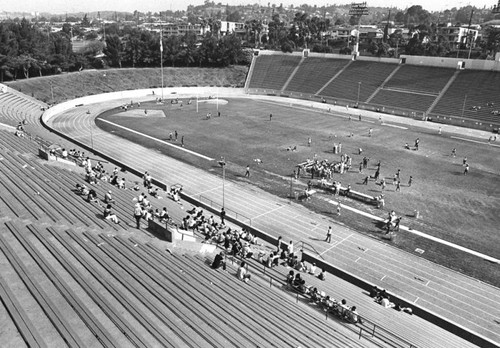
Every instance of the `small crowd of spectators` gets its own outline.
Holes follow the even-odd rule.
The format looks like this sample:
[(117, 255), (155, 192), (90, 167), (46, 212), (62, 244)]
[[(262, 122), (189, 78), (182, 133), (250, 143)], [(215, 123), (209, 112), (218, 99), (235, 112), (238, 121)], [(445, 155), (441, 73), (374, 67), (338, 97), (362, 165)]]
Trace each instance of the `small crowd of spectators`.
[(409, 307), (403, 307), (398, 303), (391, 302), (391, 298), (390, 297), (387, 293), (385, 289), (380, 289), (379, 290), (377, 286), (375, 286), (371, 289), (370, 293), (370, 297), (374, 298), (375, 302), (381, 305), (385, 308), (393, 308), (397, 310), (398, 311), (403, 311), (408, 314), (412, 315), (412, 309)]

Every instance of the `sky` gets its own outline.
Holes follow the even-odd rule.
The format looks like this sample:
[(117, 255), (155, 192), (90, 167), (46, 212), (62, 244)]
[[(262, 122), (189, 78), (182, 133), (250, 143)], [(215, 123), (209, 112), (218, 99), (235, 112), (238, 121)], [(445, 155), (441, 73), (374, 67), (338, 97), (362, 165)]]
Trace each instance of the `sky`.
[[(136, 0), (24, 0), (2, 0), (1, 11), (14, 12), (14, 11), (29, 12), (46, 12), (57, 14), (80, 12), (104, 11), (106, 10), (132, 12), (135, 10), (142, 12), (150, 11), (155, 12), (169, 10), (185, 10), (188, 4), (197, 5), (203, 4), (203, 0), (149, 0), (145, 2), (139, 2)], [(420, 5), (425, 9), (429, 11), (440, 11), (448, 8), (457, 7), (457, 8), (469, 5), (491, 8), (499, 0), (481, 0), (469, 1), (462, 0), (456, 1), (442, 0), (367, 0), (368, 7), (373, 6), (391, 6), (403, 9), (415, 5)], [(281, 3), (285, 6), (292, 4), (295, 6), (306, 3), (310, 5), (315, 5), (322, 6), (325, 4), (349, 4), (354, 1), (344, 0), (333, 1), (315, 0), (277, 0), (275, 1), (270, 1), (271, 6), (274, 2), (278, 7)], [(214, 0), (215, 3), (229, 4), (230, 6), (253, 3), (259, 3), (263, 6), (267, 6), (268, 1), (264, 0)], [(357, 0), (354, 2), (363, 2)]]

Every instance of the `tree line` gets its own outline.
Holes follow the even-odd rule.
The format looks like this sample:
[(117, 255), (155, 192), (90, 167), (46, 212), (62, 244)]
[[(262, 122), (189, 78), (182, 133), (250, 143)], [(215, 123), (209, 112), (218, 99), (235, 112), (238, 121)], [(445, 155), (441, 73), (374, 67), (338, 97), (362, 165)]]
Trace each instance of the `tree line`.
[[(160, 44), (160, 33), (129, 25), (121, 26), (117, 23), (107, 24), (102, 28), (98, 22), (93, 25), (85, 15), (79, 25), (64, 24), (61, 31), (52, 32), (49, 26), (23, 19), (0, 21), (0, 81), (41, 76), (92, 68), (97, 69), (112, 67), (159, 67), (161, 63), (160, 47), (163, 46), (163, 65), (175, 67), (224, 67), (235, 64), (250, 64), (252, 51), (243, 47), (261, 48), (291, 52), (307, 48), (314, 52), (350, 54), (354, 43), (354, 36), (346, 41), (325, 35), (338, 21), (332, 24), (329, 18), (313, 15), (300, 11), (289, 21), (284, 21), (277, 11), (267, 23), (268, 31), (264, 31), (264, 23), (257, 19), (245, 21), (243, 37), (235, 34), (220, 35), (221, 23), (217, 18), (199, 19), (200, 24), (209, 26), (211, 30), (201, 37), (190, 31), (183, 35), (163, 37)], [(385, 28), (383, 38), (370, 38), (360, 45), (361, 52), (381, 57), (396, 57), (402, 54), (436, 56), (458, 56), (460, 48), (468, 52), (466, 45), (458, 48), (444, 36), (440, 34), (439, 27), (427, 11), (415, 4), (403, 12), (396, 12), (394, 20), (405, 22), (413, 35), (409, 37), (399, 29), (389, 35), (389, 25)], [(478, 48), (472, 52), (471, 58), (487, 59), (500, 50), (500, 29), (491, 27), (484, 30), (482, 39), (475, 43)], [(82, 50), (74, 53), (72, 37), (89, 40)], [(351, 15), (348, 23), (355, 24), (361, 19)], [(93, 30), (85, 31), (90, 25)]]
[[(63, 73), (85, 69), (98, 69), (112, 67), (160, 67), (162, 54), (164, 66), (181, 67), (195, 66), (200, 67), (224, 67), (236, 64), (249, 64), (251, 60), (251, 52), (246, 52), (241, 45), (241, 40), (234, 35), (220, 36), (209, 32), (199, 39), (195, 33), (189, 32), (181, 36), (170, 36), (161, 38), (159, 33), (128, 26), (121, 29), (116, 25), (111, 25), (99, 32), (99, 37), (89, 43), (79, 52), (73, 52), (72, 39), (74, 27), (65, 23), (61, 31), (51, 33), (50, 28), (42, 28), (26, 19), (18, 21), (4, 21), (0, 23), (0, 81), (12, 80)], [(162, 40), (163, 52), (160, 51)]]

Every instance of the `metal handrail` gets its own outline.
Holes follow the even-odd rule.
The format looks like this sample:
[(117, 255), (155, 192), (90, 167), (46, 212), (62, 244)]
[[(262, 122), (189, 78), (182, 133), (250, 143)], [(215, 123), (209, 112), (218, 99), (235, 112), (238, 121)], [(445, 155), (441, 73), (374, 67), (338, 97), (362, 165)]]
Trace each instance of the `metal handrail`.
[(301, 247), (299, 249), (302, 251), (304, 249), (304, 245), (306, 245), (310, 247), (320, 258), (324, 260), (324, 259), (320, 253), (314, 248), (314, 246), (309, 243), (302, 240), (300, 241), (299, 242), (299, 246), (301, 242)]
[[(252, 219), (236, 211), (226, 207), (224, 207), (225, 211), (228, 216), (231, 212), (233, 216), (234, 215), (236, 220), (244, 221), (247, 220), (249, 225), (252, 226)], [(222, 209), (222, 204), (218, 203), (214, 201), (209, 198), (202, 195), (199, 195), (199, 200), (200, 202), (204, 202), (204, 201), (208, 202), (210, 207), (213, 208), (217, 208), (218, 211), (221, 207)]]
[[(412, 343), (383, 327), (375, 323), (371, 320), (358, 314), (358, 318), (361, 320), (356, 324), (354, 324), (355, 329), (351, 326), (346, 326), (356, 332), (359, 327), (359, 338), (363, 337), (362, 334), (364, 332), (368, 333), (372, 337), (374, 337), (383, 341), (384, 342), (394, 346), (395, 341), (399, 341), (398, 347), (418, 348), (418, 346)], [(301, 296), (305, 299), (309, 298), (307, 295), (299, 291), (295, 288), (293, 286), (291, 287), (286, 284), (287, 288), (296, 294), (296, 303), (300, 302), (299, 301), (299, 296)], [(265, 264), (263, 274), (266, 275), (270, 278), (269, 285), (272, 286), (273, 284), (272, 280), (273, 278), (270, 274), (266, 273), (266, 268)], [(379, 335), (378, 332), (381, 332), (394, 339), (390, 340), (383, 335)], [(366, 326), (368, 325), (374, 327), (369, 331)], [(326, 312), (325, 319), (326, 321), (328, 318), (328, 311), (324, 311)], [(284, 282), (278, 281), (284, 283)]]

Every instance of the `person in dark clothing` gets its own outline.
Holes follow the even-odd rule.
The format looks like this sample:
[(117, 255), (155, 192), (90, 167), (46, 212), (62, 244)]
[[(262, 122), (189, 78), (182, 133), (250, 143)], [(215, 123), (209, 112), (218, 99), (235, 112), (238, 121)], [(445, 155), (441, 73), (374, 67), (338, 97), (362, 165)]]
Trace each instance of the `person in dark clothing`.
[(212, 264), (212, 268), (215, 269), (217, 269), (221, 267), (222, 266), (224, 270), (226, 269), (226, 265), (224, 259), (224, 252), (220, 252), (220, 253), (216, 255)]
[(226, 213), (224, 208), (222, 208), (220, 214), (221, 223), (224, 225), (225, 223), (225, 219)]

